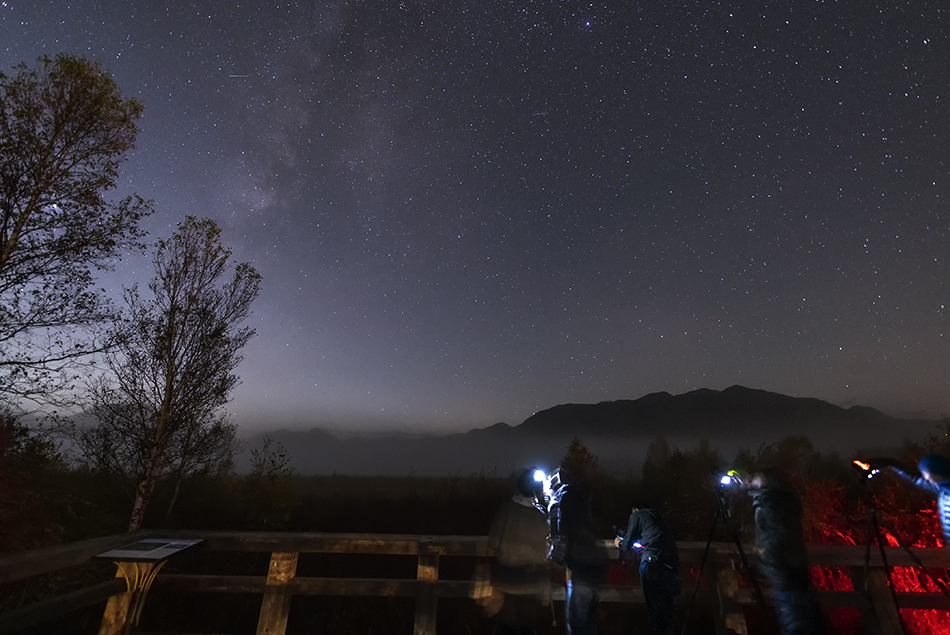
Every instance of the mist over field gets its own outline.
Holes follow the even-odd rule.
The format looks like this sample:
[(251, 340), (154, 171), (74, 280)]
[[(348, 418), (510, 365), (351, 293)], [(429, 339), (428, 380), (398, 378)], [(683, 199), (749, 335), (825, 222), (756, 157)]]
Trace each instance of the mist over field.
[(602, 468), (615, 475), (637, 474), (650, 443), (662, 436), (671, 447), (689, 450), (706, 441), (728, 462), (740, 448), (755, 450), (790, 436), (806, 436), (817, 450), (847, 456), (860, 451), (898, 447), (905, 439), (920, 440), (942, 423), (936, 420), (892, 418), (870, 408), (855, 406), (845, 409), (816, 399), (798, 398), (736, 386), (721, 391), (699, 390), (675, 396), (657, 392), (634, 401), (617, 401), (594, 404), (564, 404), (536, 413), (517, 426), (501, 423), (462, 434), (439, 435), (369, 433), (341, 435), (316, 428), (308, 430), (276, 430), (249, 437), (235, 462), (239, 472), (250, 470), (252, 451), (261, 449), (266, 439), (287, 452), (291, 467), (299, 474), (466, 476), (479, 474), (504, 477), (527, 465), (555, 468), (572, 438), (578, 437), (599, 458)]

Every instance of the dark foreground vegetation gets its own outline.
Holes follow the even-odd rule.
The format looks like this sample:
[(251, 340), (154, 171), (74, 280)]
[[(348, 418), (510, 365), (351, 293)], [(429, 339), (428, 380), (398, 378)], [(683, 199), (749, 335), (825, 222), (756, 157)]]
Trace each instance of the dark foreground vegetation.
[[(289, 472), (278, 448), (258, 457), (249, 475), (224, 471), (191, 476), (177, 487), (160, 482), (144, 523), (145, 528), (474, 535), (486, 535), (496, 507), (511, 493), (509, 480), (476, 475), (468, 478), (374, 478), (351, 476), (300, 476)], [(661, 438), (653, 442), (639, 478), (618, 479), (597, 469), (597, 461), (579, 441), (574, 443), (563, 460), (578, 461), (594, 475), (596, 513), (603, 538), (613, 537), (614, 526), (624, 524), (633, 502), (655, 506), (666, 515), (680, 540), (706, 540), (713, 521), (717, 498), (716, 471), (730, 467), (744, 472), (766, 464), (787, 469), (805, 507), (805, 534), (810, 544), (865, 545), (870, 509), (878, 508), (887, 542), (927, 548), (943, 545), (932, 500), (886, 473), (869, 481), (850, 465), (851, 458), (816, 452), (807, 438), (796, 437), (726, 458), (705, 442), (692, 449), (671, 448)], [(0, 433), (0, 551), (5, 554), (126, 531), (134, 483), (122, 488), (105, 475), (71, 465), (49, 440), (9, 422)], [(411, 633), (414, 606), (407, 600), (381, 598), (295, 598), (289, 632), (368, 633)], [(150, 600), (143, 627), (155, 632), (253, 632), (260, 599), (224, 596), (194, 598), (157, 595)], [(44, 577), (31, 585), (0, 589), (0, 611), (83, 584), (68, 573)], [(491, 632), (491, 624), (472, 602), (446, 601), (439, 610), (440, 632)], [(894, 570), (897, 589), (939, 591), (947, 585), (946, 571), (899, 568)], [(603, 606), (603, 632), (645, 632), (645, 620), (633, 606)], [(904, 610), (909, 633), (946, 633), (946, 612)], [(945, 429), (917, 443), (908, 443), (895, 454), (912, 465), (924, 453), (950, 451)], [(749, 504), (741, 492), (727, 493), (744, 543), (753, 539)], [(839, 608), (830, 618), (837, 633), (862, 633), (857, 612)], [(235, 556), (227, 567), (234, 572), (260, 575), (267, 567), (266, 558)], [(57, 632), (95, 632), (99, 612), (88, 611)], [(819, 588), (836, 589), (844, 577), (834, 570), (816, 568), (813, 575)], [(329, 556), (316, 556), (309, 566), (344, 569), (362, 565)], [(618, 564), (611, 574), (615, 581), (632, 578), (633, 572)], [(168, 566), (187, 568), (195, 564), (187, 557)], [(393, 558), (391, 568), (415, 565)], [(726, 542), (730, 538), (721, 531), (713, 539)], [(544, 632), (558, 632), (543, 619)]]

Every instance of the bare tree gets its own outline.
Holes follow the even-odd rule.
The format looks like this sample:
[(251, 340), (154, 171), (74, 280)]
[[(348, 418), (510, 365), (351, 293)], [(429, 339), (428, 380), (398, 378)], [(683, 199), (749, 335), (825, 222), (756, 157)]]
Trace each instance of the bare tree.
[(101, 326), (115, 316), (104, 291), (92, 288), (95, 272), (109, 269), (124, 247), (142, 247), (139, 221), (152, 210), (150, 204), (135, 197), (112, 204), (103, 194), (116, 186), (119, 164), (133, 146), (142, 106), (134, 100), (124, 100), (114, 80), (96, 63), (68, 55), (40, 58), (36, 70), (19, 64), (13, 77), (0, 73), (0, 396), (10, 403), (22, 398), (34, 401), (52, 400), (70, 379), (66, 371), (72, 363), (103, 347)]
[(154, 260), (155, 276), (149, 285), (153, 298), (143, 301), (135, 288), (126, 291), (127, 318), (116, 337), (117, 345), (105, 354), (109, 372), (90, 386), (96, 426), (80, 435), (91, 463), (132, 475), (136, 485), (129, 531), (139, 530), (158, 478), (170, 473), (182, 475), (228, 457), (234, 442), (233, 428), (220, 414), (239, 378), (233, 372), (241, 360), (240, 350), (253, 335), (253, 329), (240, 327), (259, 291), (260, 277), (248, 263), (237, 264), (229, 281), (220, 283), (230, 268), (230, 251), (221, 244), (219, 227), (211, 220), (187, 217), (170, 240), (158, 242)]
[(564, 456), (560, 461), (560, 465), (575, 481), (590, 483), (601, 475), (598, 457), (592, 453), (578, 437), (574, 437), (570, 443)]
[(289, 519), (293, 504), (292, 477), (294, 473), (290, 457), (282, 443), (265, 435), (260, 447), (251, 449), (251, 470), (244, 480), (243, 501), (246, 507), (245, 522), (256, 529), (271, 529), (280, 526)]
[(230, 471), (233, 466), (233, 457), (239, 446), (236, 436), (237, 426), (229, 420), (225, 413), (218, 413), (211, 420), (199, 425), (189, 425), (183, 426), (181, 433), (173, 438), (168, 450), (166, 460), (173, 483), (173, 489), (165, 514), (165, 526), (170, 523), (174, 506), (177, 501), (182, 483), (186, 477), (198, 474), (221, 474)]
[[(132, 403), (116, 389), (113, 378), (99, 377), (93, 381), (91, 393), (95, 396), (90, 411), (97, 423), (93, 426), (79, 428), (75, 438), (85, 464), (105, 475), (130, 497), (130, 502), (134, 502), (140, 478), (149, 456), (151, 430), (141, 425), (142, 420), (140, 404)], [(165, 512), (165, 524), (169, 525), (184, 479), (199, 474), (220, 474), (228, 472), (233, 466), (233, 458), (240, 445), (236, 437), (236, 427), (224, 412), (215, 412), (209, 420), (186, 422), (169, 440), (161, 470), (157, 479), (165, 477), (170, 478), (172, 491)]]

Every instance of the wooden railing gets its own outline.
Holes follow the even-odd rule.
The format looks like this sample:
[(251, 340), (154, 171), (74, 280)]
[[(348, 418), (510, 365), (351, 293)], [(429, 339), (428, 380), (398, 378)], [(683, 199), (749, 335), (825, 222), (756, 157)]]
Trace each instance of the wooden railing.
[[(200, 550), (269, 553), (270, 562), (267, 574), (246, 575), (159, 573), (150, 593), (231, 593), (258, 594), (262, 597), (257, 634), (278, 635), (286, 632), (291, 597), (305, 595), (415, 598), (414, 635), (434, 635), (438, 598), (471, 598), (474, 582), (470, 579), (440, 579), (440, 558), (486, 558), (486, 537), (347, 534), (235, 532), (140, 532), (107, 537), (0, 558), (0, 586), (89, 562), (95, 555), (146, 537), (203, 538)], [(941, 593), (891, 593), (878, 549), (872, 549), (865, 574), (866, 547), (815, 547), (809, 551), (813, 565), (847, 568), (853, 582), (853, 591), (818, 591), (823, 607), (854, 607), (863, 613), (866, 632), (872, 635), (896, 635), (903, 632), (897, 608), (921, 608), (950, 610), (950, 600)], [(11, 633), (61, 617), (73, 611), (108, 601), (99, 635), (117, 635), (128, 632), (130, 591), (126, 581), (117, 577), (44, 601), (0, 614), (0, 634)], [(739, 585), (736, 572), (740, 557), (733, 543), (712, 543), (696, 603), (716, 606), (719, 624), (717, 632), (727, 633), (726, 625), (741, 632), (745, 625), (743, 607), (757, 602), (751, 589)], [(414, 579), (315, 577), (297, 576), (299, 554), (365, 554), (415, 556), (417, 573)], [(679, 602), (686, 604), (693, 593), (693, 582), (706, 545), (701, 542), (679, 542), (685, 585)], [(601, 602), (644, 603), (639, 586), (607, 586), (601, 592)], [(927, 568), (950, 568), (950, 555), (943, 549), (914, 549), (914, 554)], [(889, 566), (916, 566), (914, 561), (903, 549), (887, 548)], [(564, 602), (564, 586), (554, 585), (553, 601)], [(604, 547), (616, 558), (616, 550), (607, 542)]]

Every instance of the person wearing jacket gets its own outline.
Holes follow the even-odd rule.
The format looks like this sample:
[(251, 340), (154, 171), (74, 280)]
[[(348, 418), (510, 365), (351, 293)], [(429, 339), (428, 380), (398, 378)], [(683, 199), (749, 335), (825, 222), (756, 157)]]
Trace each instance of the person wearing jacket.
[(535, 468), (528, 468), (518, 476), (515, 494), (499, 508), (494, 518), (489, 535), (489, 554), (495, 557), (492, 578), (493, 589), (505, 595), (499, 614), (495, 632), (504, 635), (530, 635), (534, 633), (538, 608), (542, 603), (550, 601), (549, 528), (546, 512), (539, 506), (540, 484), (534, 478)]
[(674, 633), (673, 622), (675, 597), (681, 592), (682, 580), (679, 574), (679, 556), (674, 536), (656, 510), (643, 507), (633, 507), (624, 536), (614, 539), (622, 560), (638, 559), (641, 584), (654, 634), (665, 635)]
[(826, 631), (817, 599), (812, 590), (802, 525), (802, 505), (783, 472), (775, 468), (764, 468), (752, 476), (750, 488), (755, 514), (755, 542), (758, 559), (756, 570), (769, 583), (771, 595), (782, 635), (821, 635)]
[(559, 471), (560, 488), (554, 495), (556, 502), (550, 510), (552, 527), (557, 547), (552, 557), (566, 568), (567, 594), (565, 606), (568, 635), (595, 635), (597, 631), (596, 613), (599, 602), (600, 588), (606, 580), (608, 564), (606, 548), (597, 540), (592, 508), (592, 494), (588, 484), (562, 467)]

